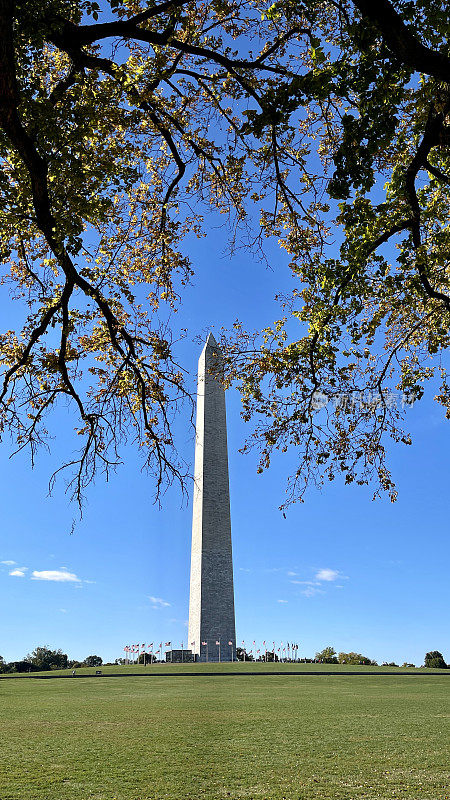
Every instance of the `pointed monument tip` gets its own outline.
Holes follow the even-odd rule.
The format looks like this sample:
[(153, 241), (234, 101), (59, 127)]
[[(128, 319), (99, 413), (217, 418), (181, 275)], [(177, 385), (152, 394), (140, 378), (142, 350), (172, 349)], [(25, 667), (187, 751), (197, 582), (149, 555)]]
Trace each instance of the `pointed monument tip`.
[(212, 333), (209, 333), (204, 346), (200, 355), (200, 360), (205, 357), (208, 360), (222, 358), (222, 352), (220, 346), (217, 342)]

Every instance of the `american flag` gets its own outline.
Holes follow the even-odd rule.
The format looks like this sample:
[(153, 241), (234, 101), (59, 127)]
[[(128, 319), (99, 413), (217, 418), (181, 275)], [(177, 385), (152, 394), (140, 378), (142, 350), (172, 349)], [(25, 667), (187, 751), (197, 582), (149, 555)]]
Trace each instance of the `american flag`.
[(229, 640), (228, 645), (232, 646), (234, 644), (232, 643), (234, 642), (230, 641)]
[(220, 646), (220, 640), (216, 640), (216, 645)]
[(207, 642), (206, 641), (202, 641), (201, 643), (203, 646), (207, 646)]
[(151, 648), (153, 647), (153, 642), (149, 644), (148, 647)]
[(191, 642), (191, 647), (194, 647), (195, 645), (195, 641)]
[(167, 647), (169, 647), (171, 644), (170, 640), (169, 642), (166, 642), (165, 645)]

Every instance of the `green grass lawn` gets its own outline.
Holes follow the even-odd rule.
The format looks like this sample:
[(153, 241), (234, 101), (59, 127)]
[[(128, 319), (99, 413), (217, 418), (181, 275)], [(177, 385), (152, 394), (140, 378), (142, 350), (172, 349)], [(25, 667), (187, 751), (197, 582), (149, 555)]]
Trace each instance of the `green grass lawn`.
[[(235, 662), (184, 664), (169, 664), (163, 663), (144, 666), (135, 664), (124, 666), (113, 665), (100, 667), (103, 675), (114, 674), (138, 673), (147, 675), (194, 672), (233, 672), (237, 673), (248, 672), (293, 672), (297, 671), (318, 672), (360, 672), (364, 673), (380, 671), (384, 672), (431, 673), (447, 674), (445, 670), (422, 668), (407, 668), (397, 667), (338, 665), (303, 663), (278, 663), (250, 662)], [(72, 669), (33, 673), (34, 675), (57, 676), (71, 676)], [(94, 675), (97, 668), (76, 668), (76, 675), (79, 677), (83, 675)], [(19, 678), (29, 677), (27, 673), (13, 673), (10, 677)], [(0, 680), (7, 676), (0, 675)]]
[(448, 676), (386, 677), (261, 677), (187, 677), (146, 679), (116, 678), (56, 680), (0, 680), (0, 800), (230, 800), (245, 799), (264, 800), (446, 800), (450, 799), (448, 702), (450, 687)]

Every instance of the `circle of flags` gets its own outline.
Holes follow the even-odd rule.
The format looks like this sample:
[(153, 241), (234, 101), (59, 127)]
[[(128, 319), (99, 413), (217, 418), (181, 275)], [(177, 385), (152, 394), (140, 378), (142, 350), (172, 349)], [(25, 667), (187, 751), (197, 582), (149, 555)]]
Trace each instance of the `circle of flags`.
[[(254, 651), (260, 661), (267, 661), (269, 654), (274, 661), (276, 654), (279, 661), (298, 661), (298, 654), (299, 644), (291, 642), (280, 642), (279, 647), (274, 640), (270, 648), (265, 639), (260, 647), (257, 646), (257, 641), (253, 640), (251, 646), (247, 651), (245, 644), (245, 640), (242, 640), (241, 652), (243, 656), (242, 660), (253, 660)], [(127, 645), (123, 648), (125, 655), (125, 663), (136, 663), (142, 654), (144, 654), (144, 664), (146, 664), (146, 656), (150, 655), (150, 664), (153, 660), (153, 657), (160, 654), (162, 660), (163, 655), (168, 648), (172, 647), (172, 641), (161, 642), (158, 644), (153, 642), (147, 643)], [(220, 657), (221, 647), (233, 647), (233, 641), (222, 643), (220, 639), (216, 639), (209, 641), (201, 641), (201, 646), (206, 648), (206, 654), (208, 659), (208, 648), (212, 645), (219, 648), (219, 661)], [(195, 649), (195, 642), (191, 642), (190, 646)], [(181, 642), (181, 651), (184, 647), (184, 642)]]

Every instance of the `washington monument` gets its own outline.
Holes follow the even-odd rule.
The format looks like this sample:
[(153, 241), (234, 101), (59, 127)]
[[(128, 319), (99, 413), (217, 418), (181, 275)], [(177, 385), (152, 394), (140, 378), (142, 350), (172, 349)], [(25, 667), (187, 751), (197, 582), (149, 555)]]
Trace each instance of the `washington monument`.
[(191, 564), (188, 647), (199, 656), (201, 661), (230, 661), (236, 659), (236, 644), (232, 555), (225, 394), (221, 380), (222, 372), (222, 358), (220, 348), (210, 333), (199, 360), (198, 375), (194, 485)]

